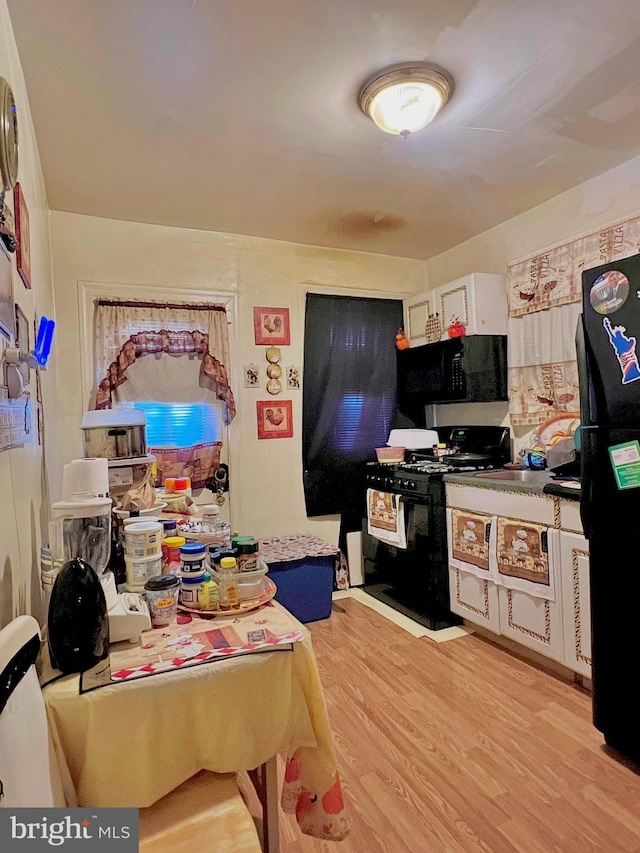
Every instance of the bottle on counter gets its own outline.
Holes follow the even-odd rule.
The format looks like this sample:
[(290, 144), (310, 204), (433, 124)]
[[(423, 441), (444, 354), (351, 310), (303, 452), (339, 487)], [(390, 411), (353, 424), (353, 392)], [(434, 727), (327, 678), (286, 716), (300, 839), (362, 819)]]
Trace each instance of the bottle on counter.
[(198, 600), (203, 611), (219, 610), (220, 600), (220, 595), (219, 584), (214, 580), (209, 572), (205, 572), (203, 581), (200, 585), (198, 593)]
[(239, 536), (234, 539), (234, 546), (238, 551), (237, 563), (239, 572), (249, 572), (256, 571), (259, 567), (259, 543), (253, 536)]
[(222, 520), (219, 515), (220, 511), (216, 504), (208, 504), (203, 507), (202, 514), (201, 531), (215, 537), (215, 543), (221, 548), (228, 548), (231, 543), (231, 535), (230, 526), (228, 522)]
[(220, 602), (219, 606), (221, 611), (233, 610), (238, 608), (240, 601), (239, 597), (238, 572), (236, 560), (234, 557), (223, 557), (220, 561), (220, 568), (219, 572), (220, 582), (219, 586)]

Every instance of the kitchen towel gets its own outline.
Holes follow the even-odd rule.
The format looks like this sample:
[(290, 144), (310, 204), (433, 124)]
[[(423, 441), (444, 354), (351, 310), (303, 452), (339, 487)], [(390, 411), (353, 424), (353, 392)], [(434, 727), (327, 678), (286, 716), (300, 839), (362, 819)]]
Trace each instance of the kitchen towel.
[(407, 549), (406, 532), (404, 514), (404, 505), (402, 499), (399, 495), (368, 489), (367, 494), (367, 518), (369, 535), (387, 544), (402, 549)]
[(555, 601), (555, 583), (551, 544), (553, 531), (549, 530), (546, 526), (509, 518), (497, 517), (492, 525), (490, 540), (490, 572), (494, 582), (508, 588), (521, 591), (538, 598)]
[(457, 509), (447, 509), (447, 520), (449, 551), (449, 564), (454, 568), (477, 576), (483, 579), (491, 579), (489, 561), (489, 540), (491, 528), (492, 517)]

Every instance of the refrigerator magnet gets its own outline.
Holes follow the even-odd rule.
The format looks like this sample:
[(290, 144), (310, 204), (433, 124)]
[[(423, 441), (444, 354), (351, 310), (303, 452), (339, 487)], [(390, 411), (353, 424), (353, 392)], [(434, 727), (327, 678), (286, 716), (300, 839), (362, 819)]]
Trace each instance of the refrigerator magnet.
[(636, 488), (640, 488), (640, 443), (636, 440), (608, 447), (608, 451), (617, 485), (619, 490)]
[(612, 326), (608, 317), (603, 318), (603, 326), (618, 360), (622, 374), (622, 385), (627, 384), (640, 379), (640, 367), (636, 351), (637, 339), (626, 335), (626, 327), (621, 325), (616, 326)]

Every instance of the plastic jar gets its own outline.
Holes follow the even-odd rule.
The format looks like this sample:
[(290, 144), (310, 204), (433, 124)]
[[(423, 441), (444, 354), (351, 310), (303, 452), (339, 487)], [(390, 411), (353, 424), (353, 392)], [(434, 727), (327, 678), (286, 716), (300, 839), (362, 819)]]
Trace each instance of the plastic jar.
[(163, 519), (162, 522), (164, 530), (164, 538), (173, 537), (177, 536), (177, 524), (176, 520), (170, 519)]
[(163, 573), (174, 574), (178, 574), (181, 569), (181, 559), (180, 548), (186, 544), (186, 539), (181, 536), (172, 536), (164, 539), (162, 543), (162, 555)]
[(180, 588), (180, 579), (171, 575), (162, 574), (148, 578), (144, 586), (144, 592), (149, 608), (152, 626), (156, 628), (168, 626), (176, 617), (178, 600)]
[(231, 535), (229, 523), (220, 519), (219, 512), (219, 507), (215, 504), (209, 504), (202, 507), (202, 516), (201, 529), (202, 533), (210, 534), (215, 537), (215, 543), (222, 548), (226, 548), (230, 546), (231, 542)]
[(191, 485), (191, 481), (190, 477), (170, 477), (164, 479), (164, 488), (167, 493), (183, 493), (191, 496), (192, 492)]
[(125, 556), (126, 574), (126, 591), (140, 593), (144, 591), (144, 586), (148, 578), (161, 573), (161, 554), (143, 557), (133, 557)]
[(181, 571), (181, 575), (196, 574), (202, 574), (204, 571), (204, 567), (206, 551), (206, 545), (194, 542), (188, 542), (180, 547)]
[(180, 584), (179, 600), (182, 605), (192, 609), (201, 609), (201, 605), (199, 601), (199, 595), (200, 585), (204, 582), (205, 573), (203, 571), (198, 574), (194, 574), (182, 575), (180, 579), (181, 585)]
[(223, 557), (220, 562), (220, 569), (219, 573), (220, 581), (220, 611), (234, 610), (238, 608), (240, 601), (239, 597), (238, 572), (236, 561), (234, 557)]
[(248, 536), (240, 536), (233, 541), (238, 551), (237, 563), (239, 572), (249, 572), (256, 571), (259, 567), (259, 543), (254, 537)]
[(162, 540), (162, 526), (160, 522), (154, 522), (142, 521), (137, 523), (127, 525), (124, 529), (125, 548), (127, 556), (136, 557), (142, 557), (155, 555), (160, 553)]

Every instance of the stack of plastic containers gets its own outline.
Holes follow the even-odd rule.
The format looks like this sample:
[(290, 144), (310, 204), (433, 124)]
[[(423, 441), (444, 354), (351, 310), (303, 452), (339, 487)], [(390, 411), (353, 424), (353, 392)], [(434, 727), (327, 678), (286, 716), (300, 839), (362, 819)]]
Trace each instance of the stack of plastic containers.
[(161, 549), (163, 538), (163, 525), (158, 521), (141, 521), (126, 525), (124, 529), (126, 576), (126, 589), (130, 592), (143, 593), (145, 584), (148, 578), (161, 574)]

